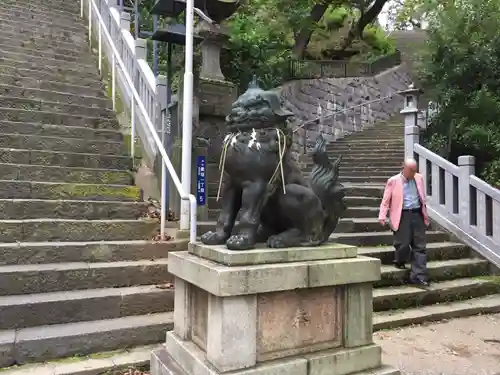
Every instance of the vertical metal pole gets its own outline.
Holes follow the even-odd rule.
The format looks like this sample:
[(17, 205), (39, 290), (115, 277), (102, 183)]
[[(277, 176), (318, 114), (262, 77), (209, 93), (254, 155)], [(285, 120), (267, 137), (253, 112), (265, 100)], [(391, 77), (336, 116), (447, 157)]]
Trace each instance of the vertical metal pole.
[(135, 164), (135, 117), (136, 119), (135, 112), (135, 99), (133, 95), (132, 94), (131, 103), (131, 131), (130, 148), (130, 152), (132, 159), (134, 166)]
[(139, 1), (137, 0), (135, 0), (134, 5), (134, 29), (135, 39), (137, 39), (139, 38), (140, 26), (139, 21), (140, 23), (139, 10)]
[[(161, 240), (165, 240), (166, 212), (167, 214), (167, 183), (168, 175), (166, 169), (165, 161), (162, 159), (161, 180), (161, 225), (160, 232)], [(161, 112), (161, 138), (163, 146), (165, 146), (165, 121), (166, 111), (168, 110), (168, 106), (166, 110)]]
[(89, 37), (89, 41), (90, 51), (92, 47), (92, 1), (94, 0), (88, 0), (88, 5), (89, 3), (88, 10), (89, 10), (88, 15), (88, 21)]
[[(154, 40), (153, 43), (153, 72), (155, 76), (155, 77), (159, 75), (158, 70), (159, 70), (158, 65), (158, 54), (159, 56), (158, 47), (158, 41)], [(154, 14), (156, 15), (153, 15), (153, 32), (156, 32), (158, 27), (158, 15)]]
[(99, 21), (98, 26), (98, 67), (99, 73), (102, 77), (102, 39), (101, 24)]
[(115, 55), (116, 54), (112, 53), (112, 69), (111, 76), (112, 74), (111, 80), (112, 80), (111, 84), (112, 94), (112, 100), (113, 110), (116, 111), (116, 60)]
[[(171, 98), (172, 76), (172, 55), (173, 47), (172, 43), (168, 43), (167, 46), (167, 103), (166, 109), (167, 121), (169, 121), (169, 125), (168, 134), (166, 134), (166, 142), (163, 144), (167, 153), (168, 157), (171, 158), (172, 154), (172, 146), (173, 142), (172, 135), (172, 127), (170, 110), (169, 106), (171, 102)], [(166, 178), (165, 184), (167, 204), (170, 209), (169, 201), (170, 193), (170, 180)]]
[[(185, 193), (189, 194), (191, 190), (192, 146), (192, 130), (193, 86), (193, 44), (194, 22), (194, 0), (186, 0), (186, 8), (185, 12), (186, 18), (186, 33), (185, 56), (185, 67), (183, 93), (182, 148), (182, 186)], [(181, 207), (180, 230), (188, 230), (190, 218), (189, 211), (189, 202), (182, 199)]]

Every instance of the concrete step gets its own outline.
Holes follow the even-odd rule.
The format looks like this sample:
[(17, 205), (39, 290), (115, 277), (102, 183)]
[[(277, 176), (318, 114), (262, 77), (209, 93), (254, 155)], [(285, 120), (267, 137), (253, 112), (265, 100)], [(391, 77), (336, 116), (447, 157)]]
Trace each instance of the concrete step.
[(380, 152), (401, 152), (401, 150), (404, 150), (404, 143), (398, 144), (387, 144), (383, 142), (375, 142), (368, 144), (363, 144), (353, 143), (344, 144), (340, 144), (334, 143), (328, 145), (327, 150), (328, 153), (340, 153), (363, 152), (373, 152), (371, 151)]
[(27, 11), (46, 11), (55, 12), (52, 14), (63, 14), (75, 15), (79, 14), (80, 10), (80, 4), (76, 2), (72, 2), (51, 0), (42, 0), (42, 2), (38, 2), (17, 0), (4, 0), (3, 4), (23, 9), (23, 8)]
[(18, 25), (14, 21), (17, 21), (25, 26), (36, 27), (41, 27), (48, 28), (52, 30), (64, 30), (77, 34), (79, 33), (84, 34), (86, 30), (82, 19), (76, 14), (52, 12), (48, 9), (45, 11), (40, 11), (33, 9), (28, 10), (22, 7), (8, 6), (6, 7), (3, 3), (0, 6), (0, 27), (15, 27)]
[(75, 104), (81, 106), (107, 109), (112, 110), (112, 104), (110, 100), (104, 97), (100, 97), (79, 95), (75, 95), (70, 93), (53, 91), (54, 90), (46, 90), (34, 88), (35, 89), (0, 84), (0, 96), (7, 96), (11, 97), (24, 98), (41, 101), (57, 102), (64, 104)]
[(68, 42), (72, 42), (81, 46), (83, 45), (83, 41), (86, 39), (86, 35), (80, 31), (76, 33), (70, 30), (66, 30), (55, 27), (37, 26), (32, 26), (20, 24), (18, 26), (17, 24), (12, 26), (6, 26), (2, 29), (8, 33), (13, 34), (17, 34), (19, 39), (29, 38), (33, 36), (49, 38), (53, 40), (58, 40)]
[(98, 141), (116, 142), (123, 143), (123, 135), (120, 131), (112, 130), (103, 130), (81, 127), (35, 123), (7, 121), (0, 121), (0, 133), (7, 134), (12, 134), (42, 137), (49, 137), (59, 139), (75, 139), (81, 142), (86, 140), (87, 143)]
[[(454, 259), (439, 261), (432, 261), (427, 263), (428, 274), (431, 281), (440, 281), (468, 277), (477, 277), (489, 275), (489, 264), (486, 260), (470, 258), (465, 258), (463, 259)], [(409, 269), (405, 270), (398, 269), (391, 265), (383, 265), (381, 268), (381, 280), (375, 283), (375, 287), (386, 286), (402, 285), (407, 282), (409, 275)]]
[[(20, 47), (16, 48), (8, 45), (1, 45), (0, 48), (4, 56), (17, 61), (21, 56), (26, 57), (27, 61), (35, 62), (44, 60), (51, 61), (50, 65), (57, 65), (63, 62), (67, 62), (74, 65), (74, 64), (79, 62), (86, 68), (94, 68), (97, 64), (93, 56), (87, 51), (86, 52), (76, 56), (69, 54), (58, 53), (50, 49), (38, 50), (34, 50)], [(2, 25), (2, 19), (0, 19), (0, 28)]]
[[(347, 211), (344, 216), (346, 218), (376, 218), (379, 211), (379, 207), (355, 207), (357, 206), (351, 207), (349, 205)], [(218, 209), (209, 210), (209, 220), (217, 220), (220, 210)]]
[(394, 174), (389, 174), (379, 175), (368, 175), (364, 174), (360, 175), (344, 175), (340, 174), (339, 179), (340, 183), (370, 183), (385, 184), (389, 178)]
[(376, 145), (381, 146), (389, 146), (387, 145), (396, 146), (404, 146), (404, 138), (402, 134), (400, 138), (390, 138), (386, 140), (380, 139), (367, 139), (359, 137), (358, 139), (351, 137), (343, 138), (327, 144), (327, 150), (334, 149), (338, 147), (348, 147), (355, 146), (364, 147)]
[(122, 287), (167, 283), (173, 281), (173, 276), (168, 273), (168, 264), (166, 259), (155, 259), (157, 260), (125, 261), (98, 263), (86, 263), (82, 262), (70, 263), (46, 264), (12, 265), (0, 266), (0, 295), (14, 295), (44, 293), (64, 291)]
[(17, 220), (28, 219), (50, 218), (59, 219), (83, 219), (87, 220), (110, 219), (138, 219), (144, 216), (147, 211), (148, 204), (144, 202), (97, 201), (52, 200), (24, 199), (0, 199), (0, 219), (19, 219)]
[[(330, 240), (338, 243), (359, 246), (390, 246), (393, 242), (393, 235), (392, 231), (384, 231), (382, 232), (347, 233), (335, 233), (330, 236)], [(426, 234), (426, 239), (428, 243), (435, 242), (444, 242), (449, 241), (449, 234), (438, 231), (428, 231)]]
[(0, 78), (5, 85), (17, 86), (25, 88), (35, 88), (52, 91), (67, 92), (76, 95), (85, 95), (105, 98), (104, 84), (99, 80), (93, 78), (89, 79), (80, 79), (74, 76), (64, 76), (59, 73), (41, 72), (39, 73), (35, 70), (10, 68), (4, 69), (5, 70), (11, 70), (11, 75), (7, 72), (0, 72)]
[(68, 167), (31, 165), (21, 164), (4, 164), (0, 163), (0, 180), (40, 181), (41, 182), (61, 182), (74, 183), (99, 184), (132, 185), (134, 182), (134, 178), (131, 172), (121, 170), (99, 169), (78, 168)]
[[(345, 190), (346, 192), (346, 196), (377, 197), (382, 197), (383, 191), (387, 178), (386, 177), (384, 183), (344, 183)], [(216, 198), (219, 186), (219, 182), (209, 182), (207, 185), (207, 192), (209, 204), (210, 208), (217, 208), (218, 206), (211, 205), (210, 199), (212, 197)]]
[[(395, 168), (401, 166), (404, 160), (397, 157), (388, 157), (381, 159), (375, 159), (367, 154), (363, 157), (352, 157), (348, 155), (343, 155), (340, 167), (352, 167), (352, 169), (367, 168)], [(304, 170), (310, 170), (314, 164), (310, 158), (307, 158), (304, 166)], [(331, 157), (330, 158), (335, 161), (336, 157)]]
[(404, 160), (404, 149), (403, 148), (395, 150), (376, 149), (368, 150), (349, 150), (339, 151), (341, 150), (330, 151), (328, 154), (330, 158), (335, 159), (341, 156), (346, 158), (346, 163), (349, 158), (357, 158), (362, 157), (371, 156), (372, 160), (377, 160), (377, 158), (388, 158), (388, 160), (398, 159), (399, 160)]
[(125, 317), (121, 318), (33, 327), (16, 330), (8, 330), (0, 331), (2, 342), (0, 348), (2, 354), (0, 366), (8, 366), (33, 362), (41, 362), (53, 359), (100, 352), (111, 351), (128, 347), (160, 343), (165, 340), (165, 331), (173, 329), (173, 312)]
[(426, 290), (410, 285), (396, 287), (378, 288), (374, 289), (374, 298), (373, 305), (374, 311), (381, 311), (414, 308), (428, 305), (467, 299), (500, 293), (500, 283), (485, 279), (469, 278), (461, 278), (452, 280), (432, 283), (430, 287)]
[(174, 295), (173, 287), (166, 289), (159, 285), (144, 285), (131, 287), (94, 289), (21, 295), (0, 296), (0, 330), (19, 329), (38, 326), (117, 318), (130, 316), (145, 315), (173, 311)]
[(128, 151), (122, 142), (106, 141), (101, 141), (92, 139), (70, 138), (66, 138), (36, 135), (16, 134), (10, 134), (0, 133), (0, 148), (13, 149), (46, 150), (57, 152), (88, 153), (104, 155), (109, 155), (126, 156)]
[[(433, 242), (427, 244), (427, 257), (429, 261), (434, 261), (456, 259), (467, 258), (471, 256), (471, 250), (465, 245), (460, 243), (450, 242)], [(358, 254), (380, 259), (383, 265), (392, 265), (394, 258), (394, 246), (375, 246), (373, 247), (362, 247), (358, 248)]]
[(84, 79), (90, 79), (98, 77), (97, 65), (90, 62), (84, 63), (79, 67), (78, 63), (58, 60), (21, 54), (10, 53), (7, 51), (0, 51), (1, 55), (0, 60), (0, 73), (7, 74), (13, 67), (17, 69), (28, 69), (38, 71), (53, 73), (58, 73), (61, 75), (72, 75)]
[(57, 200), (61, 199), (84, 200), (109, 201), (142, 201), (142, 193), (140, 189), (134, 186), (120, 185), (86, 184), (64, 183), (41, 182), (25, 181), (0, 181), (0, 199), (36, 199)]
[(28, 42), (16, 40), (3, 40), (0, 43), (0, 49), (16, 53), (24, 53), (32, 55), (40, 54), (40, 56), (55, 57), (52, 55), (63, 55), (87, 59), (94, 62), (95, 58), (90, 54), (88, 49), (78, 48), (66, 48), (55, 45), (51, 45), (47, 43), (43, 44), (39, 44), (32, 42)]
[[(162, 344), (151, 344), (122, 349), (111, 353), (107, 352), (101, 353), (93, 353), (83, 356), (73, 356), (43, 363), (30, 363), (22, 365), (16, 365), (12, 367), (2, 369), (2, 375), (24, 375), (31, 372), (35, 369), (37, 374), (54, 375), (70, 375), (115, 374), (132, 369), (144, 370), (149, 368), (151, 352), (156, 349)], [(374, 375), (398, 375), (388, 372), (384, 373), (378, 373)]]
[(99, 106), (88, 106), (76, 104), (66, 104), (58, 102), (54, 102), (37, 99), (32, 99), (2, 95), (0, 98), (0, 107), (5, 108), (13, 108), (22, 109), (28, 111), (36, 111), (53, 112), (81, 116), (95, 116), (106, 119), (110, 119), (116, 116), (115, 112), (111, 109), (98, 107)]
[[(72, 114), (61, 112), (42, 111), (34, 109), (12, 108), (0, 107), (0, 121), (4, 120), (22, 122), (39, 123), (70, 126), (85, 127), (96, 129), (110, 129), (119, 130), (119, 125), (117, 119), (113, 115), (112, 111), (107, 118)], [(85, 109), (92, 114), (92, 110), (89, 108)]]
[[(385, 228), (380, 225), (375, 217), (366, 219), (364, 218), (341, 218), (337, 226), (336, 233), (351, 233), (363, 231), (382, 231), (387, 228)], [(197, 230), (200, 235), (216, 228), (216, 221), (199, 221), (197, 224)]]
[(159, 225), (158, 220), (152, 219), (128, 220), (121, 219), (109, 220), (81, 220), (67, 219), (44, 218), (40, 219), (10, 220), (0, 220), (0, 242), (6, 243), (13, 242), (61, 241), (102, 241), (151, 240), (156, 236)]
[(187, 250), (188, 242), (187, 240), (157, 241), (135, 240), (131, 241), (63, 242), (6, 243), (0, 243), (0, 265), (27, 265), (53, 263), (70, 263), (79, 262), (98, 263), (132, 261), (153, 261), (157, 259), (167, 258), (169, 252), (174, 251), (182, 251)]
[(72, 153), (35, 150), (9, 149), (4, 149), (0, 148), (0, 162), (14, 164), (50, 165), (57, 166), (92, 168), (107, 168), (123, 170), (132, 170), (132, 158), (125, 156), (103, 155), (94, 154)]
[(27, 35), (22, 35), (9, 29), (7, 30), (2, 30), (0, 37), (0, 44), (5, 45), (9, 44), (9, 41), (17, 41), (20, 45), (33, 46), (43, 46), (70, 49), (78, 49), (82, 51), (89, 51), (88, 42), (88, 37), (74, 35), (72, 38), (62, 37), (64, 38), (57, 37), (49, 38), (43, 35), (39, 36), (35, 34)]
[[(340, 171), (339, 181), (343, 183), (363, 183), (372, 182), (380, 184), (385, 184), (390, 177), (400, 172), (397, 170), (394, 171), (387, 172), (381, 171), (373, 171), (372, 173), (364, 171), (360, 172), (356, 171)], [(310, 171), (304, 171), (302, 175), (306, 178), (310, 178)]]
[(420, 306), (416, 308), (406, 309), (394, 311), (393, 310), (375, 313), (373, 317), (374, 329), (377, 330), (387, 329), (433, 321), (463, 317), (480, 314), (495, 313), (500, 312), (500, 295), (497, 294), (488, 296), (469, 299), (464, 301), (460, 301), (430, 305), (431, 306)]

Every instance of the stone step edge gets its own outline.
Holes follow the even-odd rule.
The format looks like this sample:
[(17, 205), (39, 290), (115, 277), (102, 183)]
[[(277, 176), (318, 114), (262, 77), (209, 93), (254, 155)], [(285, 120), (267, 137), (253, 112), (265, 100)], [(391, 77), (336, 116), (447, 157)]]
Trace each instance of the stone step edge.
[(28, 44), (25, 42), (16, 40), (16, 42), (11, 44), (5, 44), (6, 41), (0, 42), (0, 49), (4, 50), (8, 49), (25, 50), (32, 54), (35, 54), (40, 51), (46, 48), (48, 49), (57, 48), (63, 52), (67, 52), (69, 56), (73, 56), (76, 57), (88, 55), (88, 51), (82, 51), (81, 49), (75, 48), (57, 47), (48, 45), (42, 46), (38, 46), (39, 49), (34, 49), (29, 47), (36, 46), (36, 44)]
[[(21, 14), (21, 16), (16, 16), (16, 21), (22, 22), (23, 26), (27, 27), (46, 28), (52, 30), (77, 33), (85, 33), (86, 29), (81, 20), (68, 18), (63, 16), (56, 16), (51, 19), (42, 13), (31, 13), (27, 16), (26, 12)], [(10, 25), (17, 24), (7, 18), (0, 17), (0, 24), (6, 25), (9, 27), (14, 27)], [(65, 24), (55, 23), (60, 19), (64, 20)], [(22, 11), (9, 8), (7, 11), (12, 10), (15, 12), (22, 12)], [(4, 15), (7, 17), (12, 14), (8, 13)], [(0, 4), (0, 9), (6, 9), (1, 6)]]
[(28, 374), (53, 375), (91, 375), (113, 373), (130, 368), (138, 369), (149, 368), (149, 364), (151, 352), (159, 347), (162, 344), (154, 345), (141, 346), (128, 349), (118, 350), (107, 352), (95, 353), (84, 356), (71, 357), (67, 359), (63, 358), (58, 361), (50, 361), (43, 363), (39, 363), (8, 367), (0, 370), (3, 375), (24, 375)]
[[(88, 95), (76, 94), (68, 92), (57, 91), (42, 89), (34, 87), (30, 88), (31, 87), (21, 86), (9, 85), (0, 83), (0, 88), (14, 88), (19, 89), (36, 91), (38, 92), (51, 94), (62, 95), (72, 97), (74, 97), (75, 101), (78, 101), (78, 99), (93, 99), (97, 101), (102, 101), (105, 106), (111, 101), (106, 97), (90, 96)], [(71, 104), (69, 103), (60, 103), (63, 104)], [(47, 100), (41, 99), (45, 102)], [(31, 99), (34, 100), (39, 100), (37, 99)], [(25, 97), (20, 97), (23, 98)]]
[[(20, 108), (0, 107), (0, 111), (8, 111), (27, 112), (40, 113), (48, 115), (54, 115), (63, 116), (71, 118), (77, 118), (86, 119), (90, 121), (95, 121), (102, 120), (110, 122), (117, 120), (114, 118), (104, 118), (100, 116), (96, 117), (88, 116), (77, 114), (70, 114), (66, 112), (43, 111), (37, 110), (30, 110), (28, 111), (24, 109)], [(113, 111), (109, 112), (115, 115)], [(56, 102), (55, 104), (61, 104)], [(109, 128), (104, 130), (110, 130)], [(23, 98), (17, 98), (20, 99), (25, 99)], [(82, 108), (87, 108), (86, 106)], [(87, 107), (90, 108), (92, 107)], [(91, 128), (93, 127), (88, 127)]]
[(144, 285), (121, 287), (101, 288), (93, 289), (73, 290), (30, 294), (14, 295), (4, 295), (0, 296), (0, 307), (15, 306), (32, 305), (48, 303), (57, 303), (71, 300), (72, 301), (91, 299), (100, 299), (110, 297), (129, 295), (139, 295), (145, 293), (150, 293), (154, 292), (161, 293), (166, 290), (157, 284)]
[[(74, 339), (82, 340), (82, 337), (90, 336), (100, 345), (104, 344), (99, 340), (95, 340), (96, 336), (105, 337), (108, 344), (117, 345), (113, 337), (117, 334), (123, 339), (124, 332), (148, 327), (161, 326), (165, 326), (166, 330), (173, 328), (173, 312), (125, 317), (121, 318), (72, 323), (33, 327), (14, 330), (6, 330), (0, 331), (0, 346), (3, 350), (4, 359), (13, 356), (14, 362), (20, 358), (24, 361), (28, 358), (33, 361), (33, 355), (37, 355), (42, 349), (38, 349), (32, 354), (32, 348), (37, 347), (45, 347), (48, 349), (54, 347), (64, 347), (62, 343), (70, 342)], [(70, 345), (65, 348), (66, 353), (62, 355), (56, 355), (56, 358), (61, 357), (80, 354), (76, 349)], [(21, 352), (25, 344), (24, 353)]]
[[(123, 142), (107, 140), (100, 140), (81, 138), (64, 137), (52, 136), (48, 136), (36, 134), (30, 135), (31, 134), (11, 133), (1, 133), (0, 131), (0, 136), (21, 137), (35, 137), (38, 139), (50, 139), (66, 141), (78, 140), (85, 141), (92, 144), (101, 145), (108, 144), (120, 146), (124, 146)], [(126, 153), (125, 154), (119, 155), (113, 154), (109, 154), (112, 156), (128, 156)], [(40, 150), (32, 149), (29, 151), (51, 151), (49, 150)], [(103, 155), (108, 155), (107, 153)], [(126, 150), (123, 151), (126, 152)]]
[(426, 322), (443, 320), (481, 314), (496, 313), (500, 312), (500, 294), (492, 295), (447, 303), (444, 303), (399, 310), (390, 310), (382, 312), (377, 312), (373, 314), (373, 325), (375, 331), (386, 329), (390, 329), (404, 326), (420, 324)]
[[(114, 135), (126, 135), (125, 133), (119, 130), (107, 129), (97, 129), (88, 127), (74, 126), (69, 126), (46, 123), (36, 122), (10, 121), (11, 120), (0, 120), (0, 124), (13, 124), (11, 125), (22, 124), (28, 126), (44, 128), (44, 127), (48, 128), (59, 129), (57, 128), (66, 129), (72, 129), (91, 132), (97, 132), (105, 134)], [(86, 140), (89, 138), (64, 137), (46, 136), (48, 135), (33, 134), (15, 133), (15, 135), (26, 136), (35, 135), (38, 137), (48, 137), (70, 139), (81, 139)], [(97, 141), (109, 143), (121, 143), (120, 141), (104, 140), (100, 139), (94, 140), (95, 139), (90, 139), (91, 142)], [(50, 151), (49, 149), (44, 151)]]
[[(5, 76), (9, 77), (13, 77), (21, 79), (30, 79), (35, 80), (36, 75), (40, 74), (40, 70), (25, 68), (18, 68), (19, 71), (26, 71), (30, 75), (22, 76), (17, 76), (9, 74), (4, 73), (0, 73), (0, 77)], [(83, 84), (81, 85), (75, 85), (71, 83), (64, 81), (40, 80), (42, 82), (46, 82), (58, 84), (62, 85), (73, 86), (81, 88), (85, 88), (89, 90), (99, 90), (96, 88), (90, 87)], [(101, 80), (96, 78), (97, 79), (83, 78), (79, 78), (78, 81), (82, 83), (85, 82), (91, 84), (99, 83), (103, 85)], [(42, 70), (42, 72), (49, 73), (45, 71)], [(50, 72), (52, 74), (57, 72)], [(24, 87), (23, 85), (18, 87)], [(0, 64), (1, 67), (1, 61)]]
[[(53, 165), (46, 165), (22, 164), (4, 163), (0, 163), (0, 168), (8, 166), (11, 167), (17, 167), (21, 168), (26, 167), (37, 167), (42, 168), (46, 170), (67, 170), (68, 172), (83, 173), (119, 173), (123, 174), (128, 173), (130, 176), (131, 172), (130, 171), (115, 169), (93, 168), (74, 167)], [(3, 133), (0, 133), (0, 137), (4, 135)], [(129, 186), (128, 184), (123, 186)]]
[[(43, 72), (59, 73), (63, 72), (69, 74), (73, 74), (77, 75), (82, 73), (82, 70), (78, 70), (79, 62), (72, 62), (39, 56), (32, 56), (28, 54), (4, 51), (0, 50), (0, 53), (7, 53), (23, 56), (32, 57), (39, 61), (28, 61), (25, 59), (18, 60), (3, 56), (0, 62), (0, 66), (3, 66), (3, 62), (9, 62), (16, 67), (25, 63), (30, 64), (39, 63), (43, 63), (43, 67), (40, 69), (29, 69), (34, 71)], [(90, 76), (94, 74), (97, 78), (98, 76), (97, 64), (89, 61), (81, 65), (81, 68), (85, 69), (84, 73)], [(60, 65), (50, 65), (49, 62), (58, 62)], [(21, 65), (19, 68), (23, 68)]]
[[(25, 8), (21, 6), (16, 2), (5, 1), (4, 4), (10, 7), (14, 7), (19, 8), (19, 11), (30, 11), (34, 10), (39, 12), (43, 11), (44, 12), (51, 12), (55, 11), (67, 15), (72, 16), (72, 18), (79, 19), (79, 7), (74, 7), (74, 9), (70, 7), (62, 7), (53, 9), (53, 5), (49, 10), (48, 4), (34, 4), (30, 4)], [(66, 3), (62, 2), (56, 5), (69, 5)]]
[(0, 219), (0, 226), (3, 224), (16, 224), (21, 225), (25, 223), (44, 223), (48, 222), (59, 223), (70, 223), (74, 224), (85, 223), (97, 223), (108, 224), (117, 223), (128, 224), (140, 222), (151, 223), (158, 223), (158, 220), (153, 218), (124, 219), (101, 219), (97, 220), (81, 219), (71, 219), (49, 218), (39, 218), (35, 219), (23, 219), (19, 220), (13, 219)]
[[(81, 153), (67, 152), (62, 151), (40, 150), (23, 149), (11, 148), (0, 148), (0, 152), (29, 152), (27, 153), (34, 152), (42, 152), (52, 154), (76, 155), (82, 157), (94, 157), (99, 156), (104, 157), (126, 159), (131, 159), (131, 156), (125, 155), (112, 155), (114, 154), (109, 155), (103, 154)], [(44, 164), (29, 164), (32, 165), (46, 165)], [(128, 186), (127, 184), (122, 186)], [(0, 112), (2, 109), (0, 107)], [(93, 128), (88, 128), (91, 129)], [(77, 168), (79, 167), (74, 167)]]
[[(4, 99), (11, 100), (18, 100), (26, 102), (26, 101), (43, 104), (45, 105), (66, 106), (77, 109), (86, 109), (99, 111), (104, 113), (101, 117), (107, 115), (112, 116), (116, 116), (116, 113), (112, 109), (95, 107), (87, 106), (83, 106), (75, 104), (70, 104), (51, 101), (40, 99), (35, 99), (5, 95), (0, 95), (0, 100)], [(53, 110), (51, 113), (63, 114), (67, 115), (68, 113), (65, 111), (57, 111)], [(16, 108), (22, 110), (22, 108)]]
[[(43, 36), (39, 36), (35, 34), (29, 36), (29, 39), (33, 41), (43, 41), (43, 43), (49, 43), (48, 46), (53, 46), (57, 45), (64, 46), (66, 46), (62, 48), (69, 49), (73, 49), (69, 47), (72, 47), (78, 46), (80, 45), (74, 43), (61, 40), (53, 39), (47, 42), (47, 38)], [(14, 38), (19, 38), (19, 33), (10, 32), (10, 30), (6, 30), (2, 29), (2, 34), (0, 34), (3, 37), (9, 37), (13, 39), (11, 40), (18, 40)], [(81, 48), (84, 46), (88, 46), (88, 43), (86, 43), (82, 42)]]

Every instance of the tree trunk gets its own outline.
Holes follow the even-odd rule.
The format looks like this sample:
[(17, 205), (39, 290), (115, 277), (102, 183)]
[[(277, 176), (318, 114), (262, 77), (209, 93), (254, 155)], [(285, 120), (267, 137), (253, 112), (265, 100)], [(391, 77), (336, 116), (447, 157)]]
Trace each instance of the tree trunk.
[(356, 37), (361, 37), (365, 27), (374, 21), (380, 13), (384, 6), (387, 0), (375, 0), (372, 6), (362, 14), (358, 21), (354, 23), (352, 27), (351, 27), (347, 36), (343, 41), (341, 46), (341, 50), (345, 50), (347, 48), (352, 44)]
[(314, 5), (310, 13), (305, 26), (300, 29), (295, 38), (295, 43), (292, 52), (293, 56), (297, 58), (303, 58), (305, 51), (313, 33), (314, 27), (317, 22), (321, 19), (333, 0), (324, 0)]

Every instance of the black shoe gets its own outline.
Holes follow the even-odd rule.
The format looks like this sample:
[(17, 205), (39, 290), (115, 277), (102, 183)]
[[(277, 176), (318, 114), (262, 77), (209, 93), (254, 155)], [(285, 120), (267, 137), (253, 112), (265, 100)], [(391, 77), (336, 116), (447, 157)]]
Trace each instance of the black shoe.
[(415, 287), (419, 287), (425, 289), (426, 289), (430, 287), (430, 282), (428, 281), (418, 280), (410, 279), (410, 284), (414, 285)]
[(399, 262), (393, 261), (393, 264), (395, 268), (399, 269), (403, 270), (401, 269), (406, 269), (406, 266), (404, 262)]

